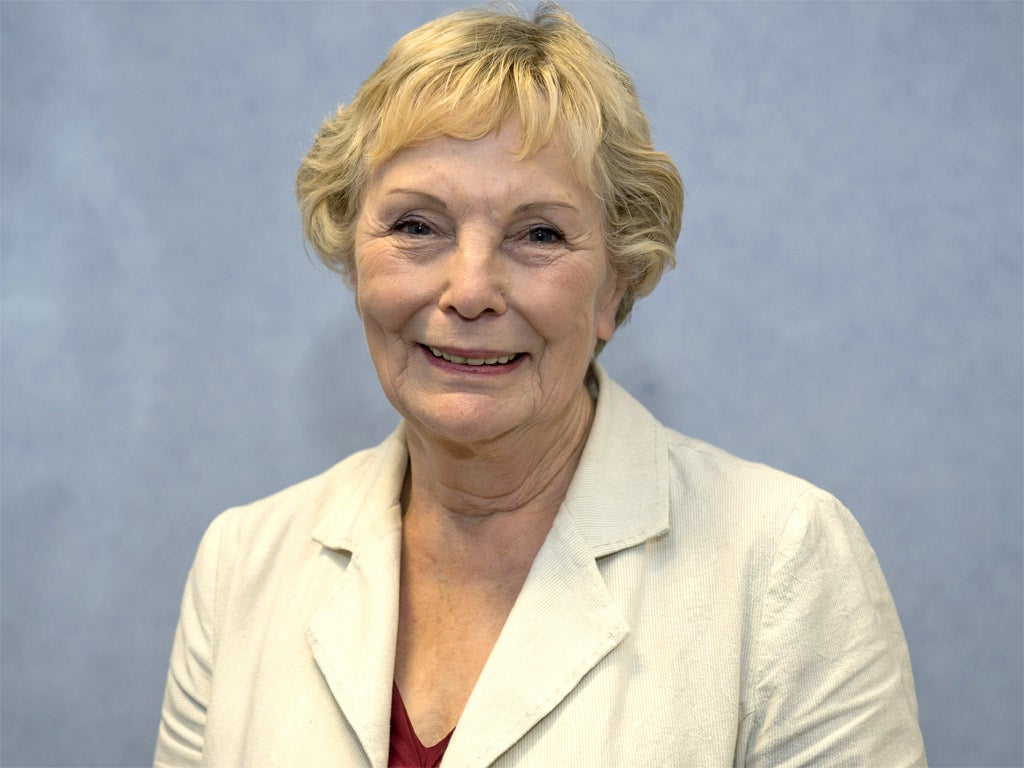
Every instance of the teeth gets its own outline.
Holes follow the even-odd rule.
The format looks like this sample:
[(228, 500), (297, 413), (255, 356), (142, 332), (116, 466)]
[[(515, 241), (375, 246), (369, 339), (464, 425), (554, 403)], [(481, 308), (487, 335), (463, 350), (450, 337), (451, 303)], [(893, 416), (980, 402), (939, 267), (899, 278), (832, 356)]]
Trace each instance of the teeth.
[(512, 355), (489, 358), (467, 358), (446, 353), (434, 347), (428, 347), (435, 357), (439, 357), (447, 361), (459, 364), (478, 365), (502, 365), (507, 363), (516, 357), (515, 353)]

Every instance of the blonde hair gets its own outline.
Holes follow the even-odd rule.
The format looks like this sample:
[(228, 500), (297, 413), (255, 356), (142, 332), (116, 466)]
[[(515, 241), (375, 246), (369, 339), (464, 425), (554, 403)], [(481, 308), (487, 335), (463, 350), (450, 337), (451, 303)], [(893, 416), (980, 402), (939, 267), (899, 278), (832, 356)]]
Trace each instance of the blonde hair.
[(305, 237), (324, 263), (352, 281), (354, 269), (354, 231), (364, 184), (371, 174), (399, 151), (443, 135), (469, 140), (484, 137), (515, 115), (522, 124), (521, 158), (530, 157), (561, 130), (579, 178), (603, 201), (605, 237), (610, 267), (626, 288), (615, 319), (618, 326), (628, 317), (635, 299), (651, 292), (666, 269), (675, 265), (674, 249), (681, 222), (684, 190), (672, 159), (652, 147), (648, 122), (640, 106), (632, 79), (563, 8), (543, 3), (531, 20), (493, 9), (459, 11), (431, 21), (401, 38), (351, 101), (324, 122), (297, 173), (296, 188)]

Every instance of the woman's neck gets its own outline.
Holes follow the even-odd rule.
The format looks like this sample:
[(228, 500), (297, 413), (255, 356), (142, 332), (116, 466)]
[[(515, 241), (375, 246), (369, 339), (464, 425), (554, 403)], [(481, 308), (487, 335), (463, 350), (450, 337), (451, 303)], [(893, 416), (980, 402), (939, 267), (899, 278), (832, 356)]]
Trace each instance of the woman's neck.
[(593, 418), (594, 403), (584, 389), (558, 425), (507, 435), (482, 445), (454, 445), (424, 436), (412, 427), (407, 432), (410, 461), (403, 497), (405, 536), (416, 538), (416, 547), (443, 559), (462, 558), (463, 567), (477, 560), (482, 567), (511, 559), (533, 558), (551, 526), (575, 472)]
[(424, 433), (410, 425), (406, 433), (410, 460), (405, 501), (419, 501), (439, 506), (450, 513), (471, 516), (485, 516), (516, 511), (540, 503), (561, 502), (576, 467), (593, 418), (594, 404), (583, 388), (558, 423), (524, 428), (489, 441), (474, 445), (457, 444)]

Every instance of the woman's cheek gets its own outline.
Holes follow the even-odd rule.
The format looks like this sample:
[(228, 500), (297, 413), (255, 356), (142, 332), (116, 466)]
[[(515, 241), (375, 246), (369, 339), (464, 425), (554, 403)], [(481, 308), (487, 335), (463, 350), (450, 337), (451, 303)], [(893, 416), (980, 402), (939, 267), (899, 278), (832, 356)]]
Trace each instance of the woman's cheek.
[(402, 330), (417, 312), (430, 302), (429, 282), (424, 275), (411, 274), (404, 270), (384, 272), (376, 272), (366, 275), (357, 288), (358, 295), (357, 302), (364, 323), (373, 323), (388, 331), (398, 332)]

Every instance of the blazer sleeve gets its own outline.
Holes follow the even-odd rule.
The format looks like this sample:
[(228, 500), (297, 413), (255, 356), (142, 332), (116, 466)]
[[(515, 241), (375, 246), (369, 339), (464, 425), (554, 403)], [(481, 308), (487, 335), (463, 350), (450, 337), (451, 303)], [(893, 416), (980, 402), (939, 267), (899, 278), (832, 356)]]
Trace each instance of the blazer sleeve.
[(210, 698), (215, 644), (214, 626), (217, 606), (216, 594), (221, 537), (222, 518), (218, 518), (208, 529), (201, 542), (185, 586), (179, 619), (172, 648), (154, 759), (154, 768), (177, 768), (200, 765), (203, 757), (206, 716)]
[(834, 498), (816, 489), (802, 494), (790, 515), (780, 539), (766, 589), (755, 646), (748, 715), (741, 724), (736, 764), (753, 767), (855, 766), (895, 768), (926, 765), (908, 650), (896, 609), (874, 553), (854, 518)]

